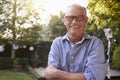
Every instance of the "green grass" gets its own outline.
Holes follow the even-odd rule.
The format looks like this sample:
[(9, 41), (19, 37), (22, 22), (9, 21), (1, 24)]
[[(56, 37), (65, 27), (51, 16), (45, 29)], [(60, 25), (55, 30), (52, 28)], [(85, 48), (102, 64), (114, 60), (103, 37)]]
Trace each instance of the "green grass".
[(0, 71), (0, 80), (33, 80), (32, 76), (26, 73), (20, 72), (15, 72), (4, 70), (6, 71), (1, 70), (3, 71)]

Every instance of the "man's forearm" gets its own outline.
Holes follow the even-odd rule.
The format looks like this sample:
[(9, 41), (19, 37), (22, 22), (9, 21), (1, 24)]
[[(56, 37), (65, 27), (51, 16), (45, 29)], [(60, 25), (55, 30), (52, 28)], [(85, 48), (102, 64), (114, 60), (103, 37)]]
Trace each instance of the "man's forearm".
[(84, 73), (73, 73), (60, 70), (59, 69), (56, 73), (56, 78), (60, 79), (61, 80), (86, 80), (84, 75), (82, 74)]
[(60, 70), (56, 68), (51, 64), (48, 64), (50, 65), (46, 68), (45, 73), (45, 75), (47, 80), (51, 80), (55, 78), (58, 78), (60, 80), (86, 80), (85, 75), (84, 77), (83, 73), (79, 72), (77, 73), (73, 73)]

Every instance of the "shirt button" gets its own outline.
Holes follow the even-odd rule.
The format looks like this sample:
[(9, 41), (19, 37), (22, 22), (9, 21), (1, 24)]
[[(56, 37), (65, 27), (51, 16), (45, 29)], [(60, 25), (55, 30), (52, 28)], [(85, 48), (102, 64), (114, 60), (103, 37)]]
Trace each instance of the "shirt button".
[(72, 68), (70, 71), (73, 72)]
[(74, 59), (73, 55), (72, 58), (73, 59)]

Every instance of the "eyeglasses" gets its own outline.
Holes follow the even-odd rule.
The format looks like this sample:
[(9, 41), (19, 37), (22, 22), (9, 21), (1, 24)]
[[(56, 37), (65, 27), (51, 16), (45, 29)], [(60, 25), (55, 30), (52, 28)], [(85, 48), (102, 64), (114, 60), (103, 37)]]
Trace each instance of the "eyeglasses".
[(85, 17), (84, 15), (80, 15), (78, 16), (65, 16), (66, 20), (69, 21), (73, 21), (75, 19), (78, 21), (82, 21), (86, 18)]

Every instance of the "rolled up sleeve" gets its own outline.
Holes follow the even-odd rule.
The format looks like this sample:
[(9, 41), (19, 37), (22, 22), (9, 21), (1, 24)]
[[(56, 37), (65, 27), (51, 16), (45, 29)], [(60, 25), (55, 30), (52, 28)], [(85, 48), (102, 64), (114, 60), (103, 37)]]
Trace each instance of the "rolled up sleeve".
[(96, 80), (96, 79), (94, 75), (94, 74), (91, 69), (88, 68), (85, 72), (84, 75), (86, 79), (87, 80)]
[(104, 80), (107, 73), (108, 67), (108, 63), (106, 63), (106, 61), (104, 53), (104, 46), (102, 42), (103, 41), (98, 41), (96, 42), (95, 42), (94, 46), (93, 46), (89, 55), (87, 59), (86, 69), (85, 70), (84, 75), (86, 78), (86, 80)]
[(109, 63), (102, 63), (104, 64), (95, 65), (91, 66), (85, 70), (84, 75), (86, 78), (86, 80), (104, 80), (107, 72), (108, 64)]

